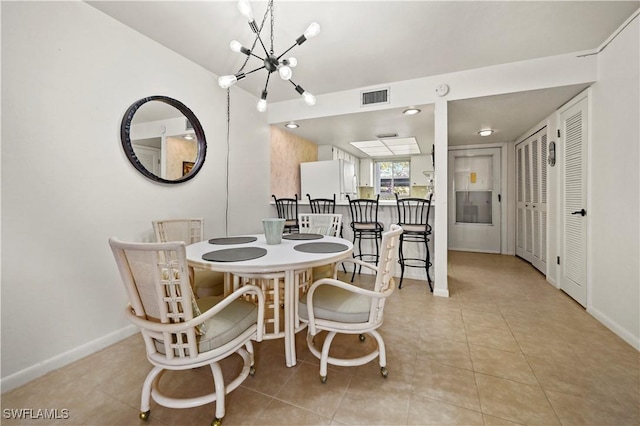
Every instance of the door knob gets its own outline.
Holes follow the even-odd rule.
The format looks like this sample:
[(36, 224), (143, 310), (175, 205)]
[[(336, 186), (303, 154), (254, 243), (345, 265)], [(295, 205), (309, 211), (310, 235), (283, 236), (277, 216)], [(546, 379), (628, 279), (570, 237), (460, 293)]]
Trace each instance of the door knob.
[(573, 215), (580, 214), (582, 216), (586, 216), (586, 210), (584, 209), (579, 210), (581, 211), (577, 211), (570, 213)]

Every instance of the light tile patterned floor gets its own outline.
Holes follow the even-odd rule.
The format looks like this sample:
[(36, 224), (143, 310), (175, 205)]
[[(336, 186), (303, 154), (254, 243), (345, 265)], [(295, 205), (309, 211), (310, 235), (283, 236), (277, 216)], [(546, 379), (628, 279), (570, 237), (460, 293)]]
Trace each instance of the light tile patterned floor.
[[(307, 350), (303, 332), (297, 336), (298, 366), (286, 369), (281, 340), (256, 344), (256, 375), (228, 396), (225, 424), (294, 425), (506, 425), (510, 424), (561, 425), (640, 425), (640, 354), (599, 323), (570, 298), (544, 281), (544, 277), (523, 260), (510, 256), (451, 252), (449, 264), (450, 299), (431, 296), (424, 281), (410, 280), (388, 300), (385, 323), (381, 330), (388, 347), (388, 379), (383, 379), (375, 362), (356, 368), (331, 368), (326, 385), (319, 382), (317, 361)], [(2, 396), (2, 408), (67, 408), (71, 418), (55, 423), (66, 425), (142, 425), (138, 418), (141, 383), (149, 369), (140, 337), (136, 335)], [(149, 425), (207, 425), (213, 419), (214, 405), (180, 410), (163, 408), (153, 403)], [(171, 388), (176, 396), (194, 394), (211, 385), (211, 373), (206, 367), (195, 371), (167, 373), (161, 384)], [(349, 353), (375, 343), (372, 338), (361, 344), (356, 337), (336, 339), (336, 351)], [(2, 419), (3, 424), (48, 424), (44, 420), (22, 421)], [(227, 371), (238, 369), (238, 359), (228, 359), (222, 367)]]

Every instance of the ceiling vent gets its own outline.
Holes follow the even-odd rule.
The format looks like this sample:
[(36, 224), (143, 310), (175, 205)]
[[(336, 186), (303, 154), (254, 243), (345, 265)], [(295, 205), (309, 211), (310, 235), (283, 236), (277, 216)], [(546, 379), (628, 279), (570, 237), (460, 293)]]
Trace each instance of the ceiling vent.
[(382, 89), (378, 89), (370, 91), (365, 91), (361, 92), (361, 106), (365, 106), (379, 104), (384, 104), (389, 103), (389, 88), (384, 88)]
[(189, 120), (185, 118), (185, 130), (194, 130), (194, 128), (192, 124)]

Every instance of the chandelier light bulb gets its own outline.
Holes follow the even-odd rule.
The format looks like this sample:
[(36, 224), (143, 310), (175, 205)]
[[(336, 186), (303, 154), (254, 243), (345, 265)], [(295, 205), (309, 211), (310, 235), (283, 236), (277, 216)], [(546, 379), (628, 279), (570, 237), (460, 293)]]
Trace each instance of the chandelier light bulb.
[(281, 79), (285, 80), (289, 80), (292, 76), (292, 71), (290, 67), (285, 65), (286, 66), (283, 66), (279, 67), (278, 71), (281, 78)]
[(225, 75), (227, 76), (223, 76), (219, 77), (218, 82), (219, 86), (224, 89), (228, 88), (237, 82), (237, 77), (234, 75)]
[(253, 16), (252, 11), (250, 4), (248, 0), (239, 0), (238, 3), (238, 8), (241, 14), (247, 18), (249, 22), (255, 21)]
[(316, 22), (312, 22), (304, 32), (303, 34), (306, 39), (308, 39), (312, 38), (316, 36), (320, 33), (320, 25)]
[(284, 60), (283, 62), (286, 66), (287, 65), (292, 68), (297, 66), (297, 60), (295, 57), (291, 57), (289, 58)]
[(307, 105), (312, 106), (316, 104), (316, 97), (310, 93), (306, 91), (302, 94), (304, 101)]
[(235, 40), (232, 40), (230, 43), (230, 49), (235, 52), (240, 53), (242, 49), (242, 45), (239, 41)]
[(257, 104), (257, 109), (259, 112), (263, 112), (266, 111), (267, 107), (267, 101), (264, 99), (260, 99)]

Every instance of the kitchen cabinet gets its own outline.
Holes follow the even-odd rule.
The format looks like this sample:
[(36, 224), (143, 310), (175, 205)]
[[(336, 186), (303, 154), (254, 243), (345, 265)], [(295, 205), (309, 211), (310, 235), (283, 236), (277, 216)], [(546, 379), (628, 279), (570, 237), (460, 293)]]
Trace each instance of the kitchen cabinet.
[(410, 178), (412, 186), (426, 186), (430, 184), (428, 177), (424, 175), (423, 171), (432, 172), (433, 170), (433, 166), (431, 156), (427, 155), (421, 155), (419, 156), (412, 156), (410, 162)]
[(359, 186), (362, 187), (374, 187), (373, 159), (360, 159), (360, 163)]
[(343, 160), (350, 161), (348, 162), (358, 163), (359, 158), (352, 155), (334, 146), (330, 145), (318, 145), (318, 161)]

